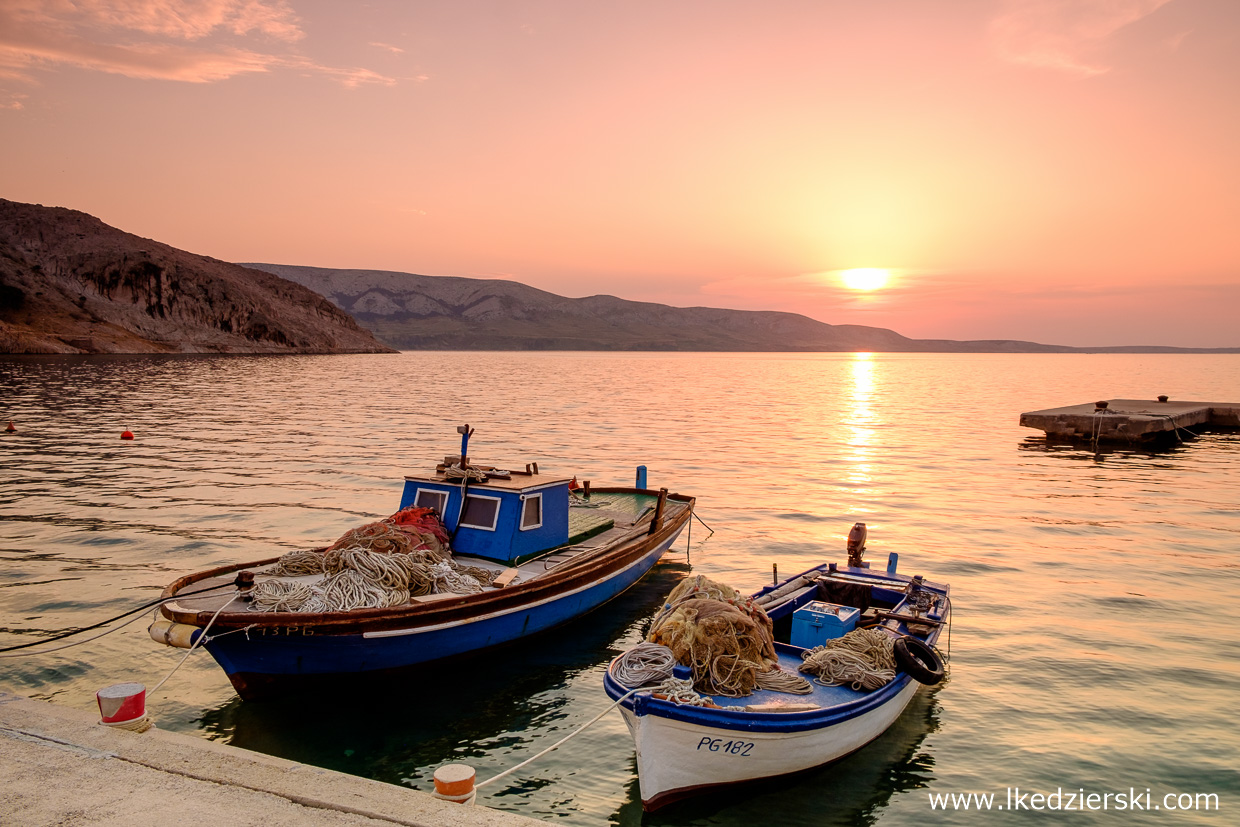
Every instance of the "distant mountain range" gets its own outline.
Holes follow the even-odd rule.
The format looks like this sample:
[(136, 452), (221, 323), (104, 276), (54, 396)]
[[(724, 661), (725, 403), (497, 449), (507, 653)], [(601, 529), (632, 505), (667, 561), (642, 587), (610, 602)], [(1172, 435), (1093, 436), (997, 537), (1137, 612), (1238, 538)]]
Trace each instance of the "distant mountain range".
[(125, 233), (83, 212), (0, 200), (0, 353), (310, 353), (389, 352), (393, 349), (522, 350), (993, 352), (1240, 353), (1240, 349), (1197, 349), (1162, 347), (1077, 348), (1009, 340), (958, 341), (910, 339), (888, 329), (856, 325), (830, 325), (795, 313), (676, 307), (604, 296), (568, 298), (511, 281), (266, 264), (231, 264)]
[(0, 200), (0, 353), (304, 353), (391, 352), (338, 307), (302, 286), (266, 273), (186, 252), (115, 229), (82, 212)]
[(333, 301), (384, 342), (399, 349), (487, 350), (781, 351), (968, 352), (1031, 353), (1238, 353), (1240, 349), (1196, 349), (1164, 347), (1078, 348), (1009, 340), (952, 341), (910, 339), (888, 329), (856, 325), (829, 325), (798, 314), (773, 311), (744, 311), (700, 307), (680, 308), (601, 295), (584, 298), (567, 298), (513, 281), (424, 275), (387, 271), (334, 269), (250, 262), (244, 266), (265, 271), (299, 283)]

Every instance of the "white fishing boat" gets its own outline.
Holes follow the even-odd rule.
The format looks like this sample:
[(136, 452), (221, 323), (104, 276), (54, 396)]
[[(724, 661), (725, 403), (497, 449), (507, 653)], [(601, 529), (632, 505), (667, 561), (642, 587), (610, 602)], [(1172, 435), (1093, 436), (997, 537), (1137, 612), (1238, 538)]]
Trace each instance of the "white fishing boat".
[[(921, 686), (940, 682), (944, 675), (944, 662), (935, 646), (950, 617), (949, 587), (896, 573), (895, 554), (886, 571), (871, 570), (861, 559), (865, 541), (864, 524), (857, 524), (850, 536), (850, 565), (824, 564), (765, 588), (750, 597), (726, 600), (772, 631), (774, 651), (766, 674), (786, 683), (827, 657), (852, 658), (838, 653), (852, 644), (886, 650), (894, 661), (890, 669), (872, 667), (861, 681), (841, 685), (825, 671), (794, 694), (756, 686), (745, 697), (710, 692), (701, 679), (712, 670), (717, 674), (736, 661), (675, 665), (678, 681), (648, 682), (640, 689), (625, 668), (628, 653), (612, 661), (604, 680), (606, 692), (619, 703), (635, 744), (643, 809), (650, 810), (720, 786), (798, 773), (839, 760), (876, 739), (896, 721)], [(661, 618), (677, 604), (703, 595), (683, 594), (666, 605)], [(696, 675), (693, 691), (687, 691), (688, 682)]]

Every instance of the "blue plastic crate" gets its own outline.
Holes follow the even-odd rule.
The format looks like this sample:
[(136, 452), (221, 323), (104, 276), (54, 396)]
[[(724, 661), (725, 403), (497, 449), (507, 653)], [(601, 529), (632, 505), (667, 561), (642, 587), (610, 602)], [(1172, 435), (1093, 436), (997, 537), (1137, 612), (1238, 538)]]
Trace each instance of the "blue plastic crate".
[(856, 608), (814, 600), (793, 613), (791, 643), (796, 646), (810, 648), (821, 645), (830, 640), (841, 637), (855, 629), (860, 613)]

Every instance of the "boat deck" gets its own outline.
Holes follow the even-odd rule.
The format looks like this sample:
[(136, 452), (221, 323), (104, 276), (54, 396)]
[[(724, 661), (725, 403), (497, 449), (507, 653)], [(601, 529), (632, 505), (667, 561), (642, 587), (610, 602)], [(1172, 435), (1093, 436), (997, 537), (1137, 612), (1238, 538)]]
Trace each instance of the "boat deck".
[[(509, 586), (526, 582), (546, 574), (586, 553), (608, 546), (645, 529), (653, 513), (656, 495), (631, 492), (595, 493), (591, 498), (572, 505), (569, 513), (570, 543), (515, 566), (516, 575), (508, 582)], [(234, 596), (234, 592), (227, 589), (235, 579), (235, 571), (196, 581), (186, 591), (220, 588), (218, 593), (180, 598), (167, 604), (171, 611), (215, 612)], [(452, 555), (455, 561), (464, 566), (475, 566), (499, 574), (510, 568), (505, 564), (466, 555)], [(314, 584), (324, 579), (322, 574), (279, 576), (274, 578), (282, 581)], [(669, 499), (665, 507), (665, 521), (689, 507), (687, 503)], [(413, 604), (461, 596), (451, 593), (425, 595), (413, 598)], [(251, 568), (257, 576), (267, 578), (266, 572), (271, 566)], [(235, 604), (230, 610), (238, 610), (246, 604)], [(487, 586), (488, 591), (497, 587)]]

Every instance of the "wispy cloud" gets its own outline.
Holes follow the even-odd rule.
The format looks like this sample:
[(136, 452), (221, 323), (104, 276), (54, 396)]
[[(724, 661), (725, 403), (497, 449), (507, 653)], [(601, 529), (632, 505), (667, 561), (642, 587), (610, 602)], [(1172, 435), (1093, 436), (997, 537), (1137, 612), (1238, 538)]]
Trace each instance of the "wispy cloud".
[(1120, 29), (1149, 15), (1172, 0), (1004, 0), (1001, 12), (990, 22), (989, 33), (991, 45), (1002, 58), (1018, 64), (1061, 71), (1085, 77), (1106, 73), (1112, 68), (1099, 58), (1098, 54), (1107, 39)]
[(395, 54), (403, 54), (405, 50), (397, 46), (381, 42), (372, 42), (368, 44), (374, 47), (386, 50)]
[(70, 0), (5, 0), (0, 6), (0, 76), (31, 81), (44, 69), (67, 66), (143, 79), (156, 79), (200, 83), (215, 82), (243, 74), (286, 68), (321, 74), (350, 87), (370, 83), (393, 84), (395, 80), (364, 68), (343, 68), (320, 65), (294, 50), (294, 45), (305, 37), (296, 14), (285, 0), (112, 0), (108, 2), (74, 2)]

